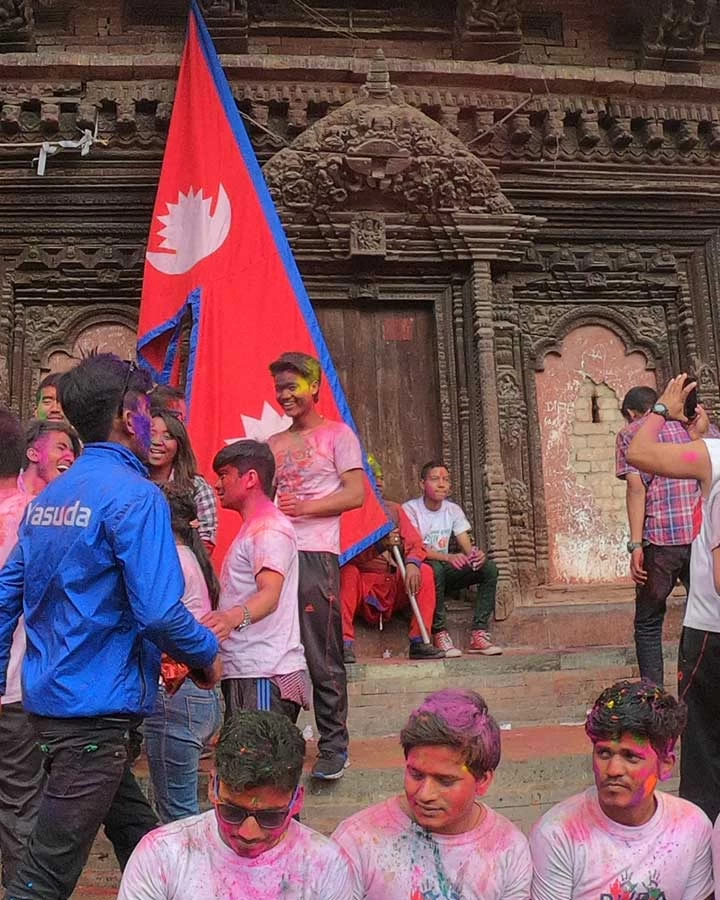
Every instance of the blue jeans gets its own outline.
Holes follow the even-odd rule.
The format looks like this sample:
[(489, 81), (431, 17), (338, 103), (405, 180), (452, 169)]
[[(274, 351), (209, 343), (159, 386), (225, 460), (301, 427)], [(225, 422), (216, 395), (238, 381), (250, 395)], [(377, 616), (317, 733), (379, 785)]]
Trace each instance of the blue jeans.
[(221, 718), (219, 698), (217, 692), (200, 689), (188, 678), (174, 696), (169, 696), (161, 685), (159, 690), (154, 713), (144, 721), (144, 732), (151, 779), (158, 816), (163, 823), (189, 816), (199, 814), (198, 789), (198, 767), (203, 747), (220, 726)]

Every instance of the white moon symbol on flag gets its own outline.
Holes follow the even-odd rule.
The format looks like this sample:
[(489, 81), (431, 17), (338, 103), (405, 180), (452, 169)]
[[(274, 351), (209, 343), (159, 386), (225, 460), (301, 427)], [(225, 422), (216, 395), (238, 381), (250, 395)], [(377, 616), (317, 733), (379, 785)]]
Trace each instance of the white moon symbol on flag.
[(167, 214), (157, 217), (164, 227), (157, 234), (163, 238), (160, 249), (168, 252), (146, 252), (146, 258), (151, 265), (164, 274), (177, 275), (186, 273), (199, 262), (219, 249), (227, 237), (231, 226), (231, 206), (224, 188), (220, 183), (214, 214), (210, 214), (213, 196), (204, 197), (202, 187), (197, 191), (191, 186), (187, 194), (180, 192), (176, 203), (167, 202)]

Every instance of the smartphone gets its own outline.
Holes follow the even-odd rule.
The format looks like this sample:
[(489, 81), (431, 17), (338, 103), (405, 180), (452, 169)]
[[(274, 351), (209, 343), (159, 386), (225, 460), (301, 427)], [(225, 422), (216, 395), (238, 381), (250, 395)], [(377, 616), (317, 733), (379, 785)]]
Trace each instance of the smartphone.
[[(685, 401), (684, 412), (688, 420), (691, 421), (696, 417), (698, 404), (697, 388), (695, 386), (687, 396)], [(688, 376), (685, 383), (686, 385), (696, 380), (694, 377)]]

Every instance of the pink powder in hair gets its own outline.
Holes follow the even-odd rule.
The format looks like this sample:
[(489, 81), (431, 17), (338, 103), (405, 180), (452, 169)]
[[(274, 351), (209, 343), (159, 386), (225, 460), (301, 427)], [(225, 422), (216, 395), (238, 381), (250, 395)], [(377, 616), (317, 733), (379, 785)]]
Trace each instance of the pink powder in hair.
[(449, 727), (456, 731), (472, 736), (478, 735), (484, 732), (487, 726), (488, 714), (487, 708), (482, 709), (478, 707), (479, 696), (470, 691), (449, 688), (441, 690), (429, 695), (421, 705), (412, 714), (412, 718), (427, 714), (435, 715), (446, 722)]

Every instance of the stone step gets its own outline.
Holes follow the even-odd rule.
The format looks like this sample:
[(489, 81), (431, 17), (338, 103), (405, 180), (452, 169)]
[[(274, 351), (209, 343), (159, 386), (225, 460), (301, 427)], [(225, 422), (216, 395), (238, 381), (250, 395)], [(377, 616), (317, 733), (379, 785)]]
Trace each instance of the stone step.
[[(534, 724), (577, 723), (583, 721), (586, 710), (604, 687), (621, 678), (638, 678), (634, 647), (595, 647), (583, 649), (559, 650), (509, 650), (497, 657), (469, 656), (447, 660), (416, 661), (395, 658), (362, 662), (348, 667), (350, 708), (348, 724), (352, 738), (398, 734), (411, 710), (429, 693), (442, 688), (462, 686), (481, 692), (498, 721), (520, 726)], [(669, 685), (675, 683), (676, 643), (666, 643), (666, 680)], [(301, 720), (301, 728), (313, 720), (306, 714)]]
[[(600, 646), (624, 646), (632, 643), (634, 608), (632, 588), (611, 586), (604, 587), (552, 588), (547, 590), (555, 602), (548, 605), (516, 608), (508, 619), (492, 624), (493, 639), (505, 648), (566, 649)], [(407, 639), (408, 615), (402, 612), (384, 625), (383, 631), (366, 625), (360, 618), (356, 623), (355, 651), (360, 661), (382, 658), (384, 652), (389, 651), (393, 658), (407, 656)], [(456, 645), (463, 650), (468, 646), (472, 612), (469, 604), (458, 598), (448, 601), (448, 629)], [(678, 641), (684, 608), (684, 592), (678, 591), (669, 598), (664, 634), (665, 641)], [(578, 596), (586, 599), (592, 595), (597, 601), (578, 604), (570, 599)], [(564, 602), (559, 602), (561, 598), (569, 598)]]

